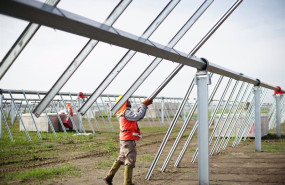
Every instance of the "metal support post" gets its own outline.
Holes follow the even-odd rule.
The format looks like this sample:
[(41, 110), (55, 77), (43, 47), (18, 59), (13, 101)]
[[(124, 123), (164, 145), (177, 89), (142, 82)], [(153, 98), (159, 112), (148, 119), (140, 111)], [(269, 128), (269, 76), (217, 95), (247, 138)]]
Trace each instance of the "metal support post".
[(255, 150), (261, 152), (261, 113), (260, 96), (260, 88), (259, 86), (255, 86), (254, 88), (254, 92), (255, 108), (255, 125), (254, 123), (255, 131)]
[(157, 109), (159, 109), (155, 101), (157, 100), (155, 99), (153, 99), (153, 103), (152, 104), (154, 108), (155, 114), (155, 119), (157, 119), (160, 124), (161, 125), (162, 125), (160, 119), (160, 111)]
[(107, 125), (104, 117), (98, 104), (97, 101), (95, 102), (100, 115), (105, 126), (107, 131), (109, 132), (109, 129)]
[[(213, 123), (217, 113), (218, 113), (220, 108), (223, 103), (225, 97), (228, 91), (233, 79), (230, 78), (228, 81), (224, 91), (214, 112), (211, 116), (211, 118), (208, 124), (210, 128)], [(184, 146), (176, 162), (177, 164), (178, 165), (182, 159), (190, 142), (192, 138), (189, 138), (188, 138), (184, 145)], [(198, 154), (199, 148), (197, 147), (195, 152), (192, 158), (191, 162), (194, 163)], [(192, 134), (192, 133), (188, 136), (192, 135), (192, 137), (195, 132), (195, 130), (193, 130), (194, 133)], [(198, 119), (195, 124), (197, 124), (197, 128), (198, 126)], [(212, 137), (211, 135), (210, 140)], [(194, 129), (194, 127), (192, 128)], [(209, 103), (210, 105), (210, 102)]]
[(282, 94), (281, 98), (283, 101), (283, 103), (281, 105), (281, 125), (284, 121), (285, 117), (285, 103), (284, 99), (285, 99)]
[[(94, 135), (95, 133), (95, 131), (91, 122), (90, 118), (88, 114), (89, 113), (88, 111), (86, 115), (88, 123), (93, 133)], [(83, 102), (83, 99), (79, 98), (78, 101), (78, 107), (81, 107), (81, 102)], [(82, 117), (79, 113), (78, 115), (81, 117)], [(83, 125), (83, 122), (82, 123)]]
[[(48, 123), (53, 133), (55, 138), (57, 138), (57, 135), (55, 131), (52, 123), (49, 116), (48, 115), (47, 111), (45, 109), (44, 111), (45, 115), (48, 121)], [(41, 98), (39, 93), (37, 93), (39, 99), (41, 102)]]
[(103, 99), (101, 95), (100, 98), (105, 112), (106, 114), (106, 116), (108, 120), (111, 127), (112, 131), (114, 131), (114, 128), (111, 120), (111, 116), (109, 116), (107, 107), (106, 107)]
[[(12, 105), (15, 105), (13, 106), (12, 107), (16, 110), (14, 111), (18, 114), (20, 121), (19, 121), (22, 125), (25, 131), (27, 137), (30, 142), (31, 140), (30, 136), (28, 132), (29, 131), (27, 131), (21, 116), (19, 110), (18, 110), (16, 105), (15, 104), (15, 102), (12, 95), (11, 91), (9, 92), (11, 99)], [(13, 111), (14, 110), (10, 111), (13, 112)]]
[(96, 118), (96, 114), (95, 109), (94, 110), (92, 105), (89, 109), (89, 114), (91, 111), (91, 115), (92, 114), (95, 121), (95, 123), (99, 132), (100, 133), (101, 133), (101, 129), (99, 124)]
[[(11, 141), (14, 141), (11, 133), (8, 125), (7, 119), (5, 117), (4, 111), (0, 105), (1, 113), (1, 115), (4, 121), (5, 125), (7, 129), (7, 131)], [(1, 140), (2, 138), (3, 137), (0, 138)]]
[[(111, 119), (112, 117), (112, 113), (111, 109), (112, 105), (112, 102), (109, 95), (107, 95), (109, 102), (109, 109)], [(119, 124), (120, 124), (120, 122), (119, 118), (115, 115), (116, 118)], [(114, 96), (115, 100), (116, 100), (116, 99)], [(89, 110), (90, 110), (90, 109), (89, 108)]]
[(29, 103), (26, 97), (26, 95), (23, 89), (22, 93), (23, 91), (23, 95), (26, 101), (26, 103), (28, 107), (32, 120), (37, 132), (39, 139), (42, 139), (41, 135), (39, 131), (36, 123), (34, 117), (32, 113), (32, 109), (30, 108)]
[(11, 117), (11, 124), (13, 125), (15, 121), (15, 104), (13, 103), (11, 103), (11, 109), (10, 113)]
[[(243, 135), (243, 140), (245, 141), (247, 138), (249, 134), (252, 127), (253, 127), (254, 121), (254, 116), (252, 116), (249, 122), (249, 125), (246, 130), (244, 134)], [(267, 93), (267, 89), (262, 89), (260, 99), (260, 106), (262, 106), (264, 99)]]
[[(190, 111), (186, 119), (179, 132), (177, 137), (176, 138), (174, 143), (170, 150), (170, 151), (161, 169), (161, 171), (163, 171), (164, 172), (170, 160), (174, 153), (187, 127), (190, 122), (191, 118), (192, 118), (197, 107), (197, 101), (196, 101)], [(211, 102), (223, 78), (223, 76), (220, 76), (218, 82), (216, 84), (214, 89), (213, 90), (209, 99), (209, 102)], [(194, 126), (192, 130), (192, 132), (194, 128), (195, 131), (193, 133), (196, 131), (197, 125), (197, 121)], [(184, 107), (183, 107), (185, 111), (185, 109), (186, 105), (188, 101), (187, 101)]]
[[(4, 138), (3, 137), (3, 131), (2, 128), (3, 130), (2, 121), (2, 114), (0, 114), (0, 139)], [(2, 111), (3, 97), (2, 93), (1, 92), (0, 95), (0, 107)]]
[(209, 178), (209, 146), (208, 139), (209, 141), (208, 116), (208, 85), (210, 85), (210, 77), (207, 71), (199, 71), (196, 73), (196, 77), (195, 79), (197, 87), (197, 92), (198, 108), (197, 106), (198, 114), (198, 149), (199, 151), (198, 168), (199, 185), (204, 185), (209, 184), (210, 179)]
[(280, 102), (281, 96), (277, 94), (275, 95), (276, 105), (276, 134), (279, 139), (281, 136), (281, 125), (280, 110)]
[(82, 130), (85, 134), (86, 132), (84, 126), (83, 127), (82, 117), (77, 111), (76, 105), (73, 100), (70, 92), (69, 94), (71, 101), (72, 106), (74, 109), (74, 111), (77, 116), (79, 123), (79, 129), (80, 133)]
[(161, 105), (161, 124), (165, 125), (164, 124), (164, 99), (162, 96)]
[(59, 103), (58, 101), (56, 106), (55, 106), (53, 101), (51, 101), (52, 105), (54, 108), (56, 113), (61, 126), (63, 131), (64, 131), (64, 132), (67, 137), (67, 133), (64, 125), (63, 124), (62, 120), (58, 112), (59, 110)]

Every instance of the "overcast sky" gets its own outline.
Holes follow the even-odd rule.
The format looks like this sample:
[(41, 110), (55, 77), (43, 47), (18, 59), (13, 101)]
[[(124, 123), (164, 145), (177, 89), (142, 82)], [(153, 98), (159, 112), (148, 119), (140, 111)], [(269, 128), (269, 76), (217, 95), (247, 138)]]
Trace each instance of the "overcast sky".
[[(285, 69), (284, 57), (285, 45), (285, 0), (244, 0), (242, 3), (197, 53), (196, 56), (206, 58), (211, 62), (265, 82), (271, 85), (285, 87), (285, 79), (284, 75)], [(7, 89), (49, 90), (63, 72), (84, 46), (89, 39), (50, 28), (42, 26), (0, 82), (0, 88)], [(124, 55), (128, 49), (121, 48), (100, 42), (61, 91), (82, 92), (92, 93), (114, 66)], [(134, 0), (113, 26), (136, 35), (140, 36), (143, 32), (169, 1), (165, 0)], [(219, 19), (235, 1), (227, 0), (216, 0), (204, 14), (177, 45), (175, 49), (187, 53), (192, 49), (207, 32)], [(150, 40), (166, 45), (175, 34), (202, 3), (202, 0), (182, 0), (151, 37)], [(84, 0), (80, 1), (74, 0), (61, 0), (58, 7), (103, 23), (113, 9), (120, 0)], [(107, 89), (104, 93), (123, 94), (128, 88), (152, 61), (155, 57), (138, 53)], [(0, 58), (3, 58), (29, 22), (5, 16), (0, 14)], [(161, 93), (160, 95), (166, 96), (183, 97), (195, 73), (195, 69), (185, 66), (181, 71)], [(141, 87), (134, 94), (149, 96), (165, 78), (178, 64), (168, 61), (163, 61)], [(269, 97), (274, 93), (270, 90)]]

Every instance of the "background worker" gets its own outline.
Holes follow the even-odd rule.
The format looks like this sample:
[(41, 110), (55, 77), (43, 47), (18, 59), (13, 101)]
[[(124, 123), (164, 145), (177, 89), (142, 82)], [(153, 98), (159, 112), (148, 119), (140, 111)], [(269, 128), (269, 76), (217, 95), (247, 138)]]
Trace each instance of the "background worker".
[[(129, 100), (126, 101), (122, 107), (118, 110), (117, 115), (120, 119), (120, 153), (104, 180), (108, 185), (112, 185), (113, 178), (121, 165), (125, 165), (124, 178), (124, 185), (132, 185), (132, 173), (135, 166), (136, 159), (137, 153), (135, 140), (139, 140), (142, 136), (140, 134), (140, 130), (138, 126), (137, 121), (143, 119), (146, 113), (147, 107), (148, 105), (152, 104), (152, 100), (147, 99), (142, 102), (137, 112), (131, 111), (131, 104)], [(122, 96), (120, 96), (117, 101), (119, 101)]]

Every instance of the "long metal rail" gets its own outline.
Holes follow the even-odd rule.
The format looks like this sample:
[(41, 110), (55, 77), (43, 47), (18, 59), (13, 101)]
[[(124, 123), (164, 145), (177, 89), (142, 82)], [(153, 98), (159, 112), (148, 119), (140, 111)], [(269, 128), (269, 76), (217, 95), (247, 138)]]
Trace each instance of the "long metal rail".
[[(79, 113), (84, 114), (88, 109), (97, 99), (110, 84), (123, 69), (133, 57), (136, 53), (136, 51), (130, 50), (123, 56), (123, 57), (115, 66), (95, 90), (85, 104), (80, 108)], [(165, 19), (172, 11), (180, 1), (181, 0), (173, 0), (175, 1), (170, 1), (166, 6), (154, 20), (146, 29), (140, 38), (143, 39), (148, 39), (157, 29)]]
[[(38, 29), (39, 29), (41, 25), (33, 23), (29, 23), (25, 29), (16, 41), (8, 52), (2, 60), (0, 64), (0, 81), (2, 78), (12, 65), (23, 50), (25, 47), (36, 33)], [(46, 2), (45, 3), (52, 6), (57, 6), (57, 4), (61, 1), (59, 0), (46, 0)]]
[[(139, 37), (104, 24), (102, 24), (84, 17), (72, 13), (58, 8), (43, 8), (43, 3), (30, 0), (25, 1), (15, 0), (4, 0), (0, 2), (0, 13), (37, 23), (43, 25), (79, 35), (119, 46), (168, 60), (199, 69), (200, 70), (205, 69), (207, 65), (209, 71), (215, 73), (232, 78), (270, 89), (275, 90), (280, 90), (273, 86), (259, 80), (242, 74), (209, 62), (208, 65), (202, 59), (193, 56), (189, 57), (184, 53), (151, 41), (147, 39), (142, 39)], [(238, 0), (228, 13), (231, 14), (236, 7), (235, 5), (239, 4), (242, 2)], [(37, 112), (38, 116), (41, 112)]]
[[(163, 60), (160, 58), (155, 58), (151, 63), (145, 70), (132, 85), (124, 94), (122, 98), (118, 101), (112, 109), (115, 113), (123, 104), (139, 87), (145, 80), (161, 62)], [(213, 0), (206, 0), (208, 1), (204, 1), (204, 2), (188, 20), (183, 26), (177, 33), (170, 41), (167, 46), (167, 47), (174, 48), (174, 47), (186, 33), (194, 24), (213, 2)], [(194, 55), (196, 51), (197, 52), (199, 48), (196, 48), (198, 49), (194, 51), (189, 53), (189, 55)], [(209, 39), (210, 35), (208, 35)]]

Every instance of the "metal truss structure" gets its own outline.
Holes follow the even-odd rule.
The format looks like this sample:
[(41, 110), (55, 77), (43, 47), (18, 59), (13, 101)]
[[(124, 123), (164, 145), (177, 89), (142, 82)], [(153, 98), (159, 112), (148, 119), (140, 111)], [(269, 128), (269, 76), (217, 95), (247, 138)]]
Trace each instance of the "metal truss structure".
[[(86, 133), (82, 121), (85, 116), (94, 135), (96, 130), (93, 126), (92, 121), (97, 127), (97, 131), (102, 131), (94, 114), (94, 110), (98, 111), (107, 131), (114, 130), (112, 117), (127, 99), (131, 99), (134, 107), (145, 98), (154, 100), (154, 110), (153, 115), (147, 115), (141, 124), (146, 121), (150, 127), (157, 123), (153, 119), (157, 119), (163, 125), (165, 120), (169, 123), (169, 127), (146, 176), (146, 180), (149, 180), (165, 147), (174, 128), (179, 120), (182, 124), (181, 129), (163, 164), (161, 171), (165, 171), (191, 120), (195, 122), (189, 135), (174, 165), (178, 167), (195, 133), (198, 128), (198, 140), (199, 144), (192, 158), (193, 163), (198, 156), (199, 184), (209, 184), (209, 156), (219, 152), (227, 147), (235, 131), (235, 139), (232, 144), (232, 148), (247, 138), (253, 126), (255, 130), (255, 151), (261, 151), (261, 109), (266, 93), (270, 90), (275, 90), (275, 99), (267, 114), (268, 126), (271, 130), (276, 127), (277, 136), (281, 138), (280, 125), (285, 120), (285, 99), (282, 95), (284, 91), (272, 85), (218, 65), (205, 59), (194, 56), (197, 52), (242, 2), (242, 0), (236, 0), (216, 23), (192, 49), (187, 54), (174, 48), (187, 32), (212, 4), (214, 0), (205, 0), (166, 45), (157, 44), (149, 39), (162, 23), (181, 1), (179, 0), (171, 0), (145, 30), (142, 35), (138, 36), (112, 27), (132, 2), (132, 0), (121, 0), (106, 19), (101, 23), (56, 7), (60, 0), (47, 0), (46, 3), (30, 0), (23, 1), (19, 0), (1, 0), (0, 5), (0, 13), (31, 22), (23, 32), (1, 62), (0, 67), (0, 80), (4, 76), (21, 52), (36, 33), (41, 25), (89, 38), (89, 40), (48, 92), (5, 90), (1, 90), (1, 138), (2, 136), (2, 119), (5, 124), (11, 140), (13, 140), (7, 120), (9, 116), (13, 123), (16, 118), (25, 127), (22, 117), (22, 112), (27, 112), (32, 118), (40, 140), (41, 138), (34, 116), (40, 117), (43, 112), (48, 120), (48, 113), (55, 112), (60, 121), (59, 109), (65, 109), (68, 101), (75, 108), (75, 112), (79, 117), (78, 129), (72, 119), (72, 123), (77, 133)], [(87, 101), (81, 101), (76, 93), (65, 93), (59, 92), (62, 88), (98, 44), (100, 41), (128, 49), (125, 54), (93, 92), (85, 95)], [(103, 94), (104, 91), (138, 52), (150, 55), (155, 57), (125, 93), (120, 101), (116, 102), (115, 98), (119, 95), (111, 95)], [(180, 99), (156, 97), (184, 66), (198, 69), (192, 80), (184, 97)], [(178, 63), (178, 65), (149, 97), (133, 96), (134, 92), (138, 89), (156, 68), (160, 64), (166, 60)], [(189, 102), (189, 97), (197, 95), (194, 102)], [(209, 94), (208, 87), (211, 83), (214, 88)], [(15, 94), (21, 94), (22, 98), (15, 98)], [(27, 98), (27, 94), (37, 96), (32, 98)], [(66, 131), (61, 121), (61, 126), (66, 135)], [(192, 92), (196, 84), (197, 92)], [(28, 130), (24, 129), (29, 140)], [(55, 138), (57, 133), (52, 129)], [(213, 78), (218, 80), (212, 84)], [(209, 115), (209, 106), (212, 111)], [(10, 96), (4, 98), (3, 94)], [(197, 119), (194, 118), (197, 111)], [(215, 93), (220, 90), (221, 94)]]

